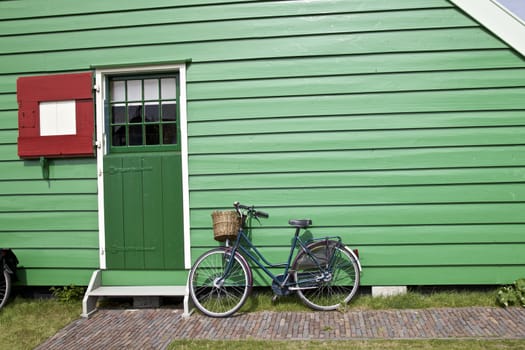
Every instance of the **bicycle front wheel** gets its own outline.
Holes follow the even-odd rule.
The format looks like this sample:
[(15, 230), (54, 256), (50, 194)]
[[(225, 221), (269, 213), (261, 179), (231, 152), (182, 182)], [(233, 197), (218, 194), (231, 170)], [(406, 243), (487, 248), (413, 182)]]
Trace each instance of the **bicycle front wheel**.
[(358, 262), (347, 250), (344, 246), (339, 246), (337, 242), (333, 241), (321, 241), (313, 243), (308, 246), (311, 255), (309, 255), (303, 251), (298, 254), (293, 264), (294, 275), (297, 288), (297, 292), (301, 300), (312, 309), (326, 311), (337, 309), (351, 300), (357, 291), (360, 279)]
[(200, 311), (209, 316), (214, 317), (226, 317), (231, 315), (240, 309), (246, 300), (251, 290), (252, 278), (251, 270), (243, 257), (237, 253), (232, 257), (231, 251), (224, 248), (217, 248), (207, 252), (197, 259), (190, 271), (189, 278), (189, 288), (190, 294), (195, 305)]
[(9, 273), (4, 269), (3, 268), (3, 273), (0, 277), (0, 309), (6, 304), (7, 300), (9, 297), (11, 289), (11, 277)]

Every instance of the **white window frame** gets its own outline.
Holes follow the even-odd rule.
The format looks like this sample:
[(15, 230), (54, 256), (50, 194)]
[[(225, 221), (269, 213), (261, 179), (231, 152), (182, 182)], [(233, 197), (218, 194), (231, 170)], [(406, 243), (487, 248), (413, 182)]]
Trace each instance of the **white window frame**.
[(188, 162), (187, 119), (186, 94), (186, 64), (165, 64), (163, 65), (107, 68), (95, 69), (95, 76), (96, 104), (96, 124), (97, 166), (98, 208), (99, 242), (99, 263), (101, 269), (107, 269), (106, 258), (105, 233), (103, 159), (107, 153), (108, 145), (108, 139), (105, 122), (104, 109), (104, 103), (110, 86), (106, 86), (107, 78), (115, 75), (134, 74), (138, 73), (142, 74), (166, 72), (178, 72), (180, 85), (179, 90), (179, 110), (180, 136), (182, 175), (182, 188), (184, 256), (184, 265), (185, 269), (191, 269), (190, 220), (189, 197)]

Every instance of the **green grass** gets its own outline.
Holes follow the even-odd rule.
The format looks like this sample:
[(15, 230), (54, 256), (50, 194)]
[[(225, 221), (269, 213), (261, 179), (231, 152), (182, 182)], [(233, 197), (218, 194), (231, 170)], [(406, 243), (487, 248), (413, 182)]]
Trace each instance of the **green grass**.
[[(483, 290), (467, 289), (462, 290), (452, 289), (437, 288), (429, 290), (411, 290), (407, 294), (387, 297), (373, 297), (369, 294), (359, 294), (341, 311), (357, 309), (370, 310), (393, 309), (415, 309), (430, 308), (449, 307), (496, 306), (496, 289)], [(272, 293), (266, 289), (256, 289), (241, 310), (243, 312), (254, 312), (268, 310), (279, 312), (286, 311), (312, 311), (309, 308), (302, 304), (299, 298), (295, 295), (284, 297), (279, 297), (276, 302), (272, 302)]]
[(432, 308), (455, 307), (471, 307), (478, 306), (491, 307), (496, 306), (496, 290), (484, 291), (458, 290), (449, 290), (441, 291), (437, 288), (435, 291), (427, 292), (410, 291), (406, 294), (388, 297), (373, 297), (370, 295), (360, 295), (348, 305), (348, 308), (358, 308), (375, 310), (386, 309), (417, 309)]
[(264, 350), (275, 349), (292, 350), (315, 349), (341, 349), (364, 350), (378, 349), (387, 350), (412, 350), (416, 349), (459, 350), (488, 350), (525, 349), (525, 340), (400, 340), (396, 341), (382, 340), (354, 341), (263, 341), (259, 340), (225, 341), (199, 340), (178, 340), (171, 343), (168, 349), (175, 350), (198, 350), (202, 349), (225, 350), (235, 349)]
[(2, 348), (15, 350), (20, 349), (33, 349), (40, 344), (53, 335), (60, 329), (79, 317), (81, 310), (80, 302), (72, 303), (63, 303), (50, 299), (43, 300), (16, 298), (10, 302), (0, 310), (0, 343)]

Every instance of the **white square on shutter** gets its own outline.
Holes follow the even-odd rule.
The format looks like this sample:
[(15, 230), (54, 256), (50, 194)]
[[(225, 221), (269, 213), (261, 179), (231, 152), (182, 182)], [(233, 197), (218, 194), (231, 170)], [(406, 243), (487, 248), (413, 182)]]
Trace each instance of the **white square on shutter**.
[(69, 101), (63, 101), (41, 102), (39, 104), (40, 120), (40, 136), (46, 136), (71, 135), (76, 135), (76, 105), (74, 100)]

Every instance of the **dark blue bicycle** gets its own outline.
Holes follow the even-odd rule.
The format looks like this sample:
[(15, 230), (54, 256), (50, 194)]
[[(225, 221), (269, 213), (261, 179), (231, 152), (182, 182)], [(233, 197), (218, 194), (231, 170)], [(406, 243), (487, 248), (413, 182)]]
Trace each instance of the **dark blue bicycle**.
[[(246, 259), (250, 260), (272, 279), (272, 289), (276, 296), (287, 295), (296, 292), (306, 305), (317, 310), (335, 310), (350, 301), (356, 293), (359, 286), (361, 268), (357, 252), (347, 248), (337, 236), (318, 239), (304, 240), (298, 234), (311, 225), (312, 221), (308, 219), (290, 220), (289, 224), (295, 228), (295, 234), (292, 241), (287, 261), (281, 264), (271, 264), (251, 242), (244, 229), (249, 219), (268, 218), (269, 214), (257, 210), (252, 206), (245, 206), (235, 201), (234, 206), (240, 218), (241, 224), (237, 234), (227, 241), (225, 246), (210, 250), (197, 259), (190, 271), (189, 278), (189, 291), (195, 306), (206, 315), (214, 317), (227, 317), (239, 310), (249, 296), (253, 283), (252, 270)], [(269, 268), (283, 268), (283, 274), (275, 275)]]
[(0, 249), (0, 267), (1, 271), (0, 282), (0, 309), (5, 305), (9, 297), (11, 291), (12, 281), (12, 276), (14, 276), (18, 262), (18, 260), (14, 253), (9, 249)]

